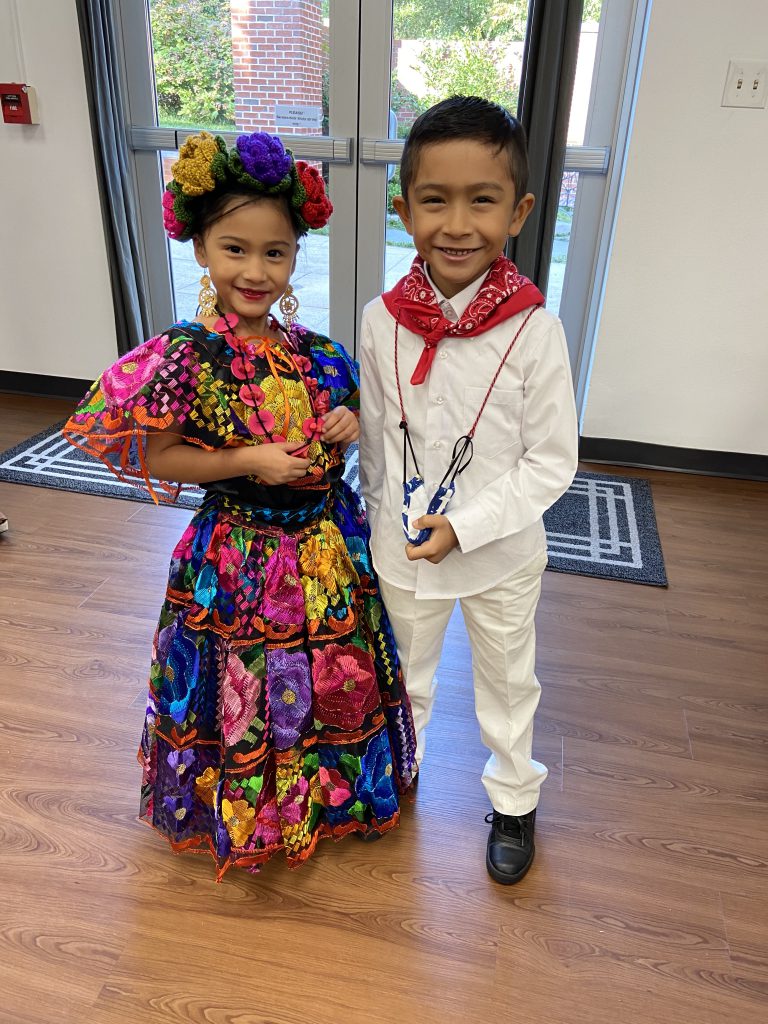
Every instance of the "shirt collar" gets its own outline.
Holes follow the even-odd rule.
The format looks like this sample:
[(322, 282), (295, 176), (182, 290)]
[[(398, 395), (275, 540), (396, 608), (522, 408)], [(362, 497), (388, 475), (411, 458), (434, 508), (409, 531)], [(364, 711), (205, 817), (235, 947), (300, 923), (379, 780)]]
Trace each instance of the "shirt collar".
[(488, 270), (458, 293), (449, 299), (442, 294), (432, 279), (428, 266), (425, 262), (424, 271), (428, 280), (434, 291), (437, 302), (446, 318), (454, 322), (458, 321), (479, 291), (488, 273)]

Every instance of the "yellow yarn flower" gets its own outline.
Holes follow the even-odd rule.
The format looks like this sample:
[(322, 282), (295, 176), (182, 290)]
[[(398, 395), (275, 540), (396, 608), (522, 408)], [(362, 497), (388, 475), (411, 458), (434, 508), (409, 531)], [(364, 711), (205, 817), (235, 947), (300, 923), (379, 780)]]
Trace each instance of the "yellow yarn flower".
[(199, 135), (190, 137), (182, 146), (179, 152), (179, 160), (172, 165), (173, 178), (180, 185), (184, 194), (190, 196), (199, 196), (214, 189), (216, 185), (211, 166), (213, 159), (220, 151), (217, 140), (209, 133), (202, 131)]

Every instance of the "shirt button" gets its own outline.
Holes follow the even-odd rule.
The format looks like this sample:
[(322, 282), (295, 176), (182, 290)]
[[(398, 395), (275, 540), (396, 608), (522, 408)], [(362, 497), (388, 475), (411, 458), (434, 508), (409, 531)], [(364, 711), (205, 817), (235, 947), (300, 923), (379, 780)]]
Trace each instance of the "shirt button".
[(448, 358), (448, 354), (447, 352), (443, 350), (444, 351), (440, 351), (439, 356), (443, 360)]
[(438, 440), (437, 440), (433, 442), (433, 448), (436, 449), (441, 449), (442, 447), (442, 442)]
[(440, 405), (444, 404), (445, 399), (443, 395), (439, 395), (435, 397), (435, 402)]

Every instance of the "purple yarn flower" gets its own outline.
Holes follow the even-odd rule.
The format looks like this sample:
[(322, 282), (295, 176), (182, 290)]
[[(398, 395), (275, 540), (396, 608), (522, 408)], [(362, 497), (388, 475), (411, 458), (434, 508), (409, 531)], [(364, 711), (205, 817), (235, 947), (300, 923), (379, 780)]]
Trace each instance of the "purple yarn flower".
[(255, 133), (238, 137), (236, 146), (244, 168), (248, 174), (265, 186), (277, 185), (290, 171), (292, 159), (286, 152), (280, 139), (265, 133)]

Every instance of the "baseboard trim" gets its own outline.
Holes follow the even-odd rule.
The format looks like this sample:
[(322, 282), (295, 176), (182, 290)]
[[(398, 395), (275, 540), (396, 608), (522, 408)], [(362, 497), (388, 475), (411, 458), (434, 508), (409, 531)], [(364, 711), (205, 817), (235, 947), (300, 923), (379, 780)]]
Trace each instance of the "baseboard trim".
[(12, 371), (0, 370), (0, 392), (12, 393), (39, 397), (77, 399), (82, 398), (92, 384), (91, 380)]
[(761, 481), (768, 481), (768, 456), (744, 453), (703, 450), (608, 438), (580, 437), (579, 456), (582, 461), (586, 462), (671, 471), (695, 474)]

